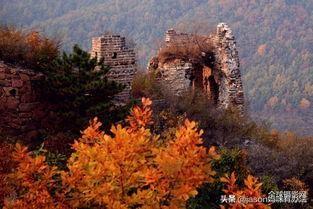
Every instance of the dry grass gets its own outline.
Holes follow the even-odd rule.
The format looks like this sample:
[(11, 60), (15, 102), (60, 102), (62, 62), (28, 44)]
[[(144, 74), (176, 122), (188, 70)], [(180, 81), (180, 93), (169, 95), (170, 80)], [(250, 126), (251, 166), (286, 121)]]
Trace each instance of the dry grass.
[(41, 35), (35, 31), (28, 31), (28, 32), (12, 27), (0, 26), (0, 60), (1, 60), (7, 63), (14, 64), (22, 65), (24, 67), (30, 68), (34, 70), (43, 70), (58, 56), (59, 52), (59, 42), (55, 40), (51, 40)]
[(197, 35), (192, 35), (187, 38), (188, 39), (180, 40), (174, 40), (172, 41), (168, 44), (163, 44), (158, 54), (158, 56), (160, 63), (165, 63), (176, 59), (180, 59), (194, 63), (198, 63), (199, 64), (207, 62), (214, 53), (214, 46), (212, 41), (209, 37)]

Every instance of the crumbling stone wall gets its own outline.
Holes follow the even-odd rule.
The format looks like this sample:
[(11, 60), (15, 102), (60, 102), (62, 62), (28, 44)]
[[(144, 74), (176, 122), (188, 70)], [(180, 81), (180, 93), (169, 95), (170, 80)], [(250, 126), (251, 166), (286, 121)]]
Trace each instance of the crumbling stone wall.
[(188, 41), (190, 37), (190, 35), (186, 33), (178, 33), (173, 29), (172, 28), (167, 31), (166, 32), (165, 37), (165, 41), (168, 45), (169, 44), (174, 41), (178, 41), (182, 43)]
[[(195, 88), (196, 86), (200, 87), (217, 106), (217, 107), (225, 109), (231, 107), (237, 108), (240, 112), (244, 113), (244, 97), (240, 71), (239, 66), (239, 58), (235, 40), (231, 30), (225, 23), (220, 23), (217, 27), (216, 33), (210, 34), (207, 37), (207, 41), (214, 45), (212, 52), (214, 57), (212, 59), (214, 63), (210, 64), (192, 62), (191, 60), (183, 60), (179, 58), (161, 64), (157, 56), (151, 59), (148, 65), (148, 71), (155, 73), (163, 85), (174, 94), (179, 95), (184, 91)], [(178, 41), (181, 45), (192, 36), (184, 33), (178, 33), (172, 29), (168, 30), (165, 36), (166, 47), (170, 46), (172, 42)]]
[(92, 42), (91, 57), (98, 57), (98, 59), (104, 58), (104, 63), (111, 68), (108, 74), (108, 78), (124, 85), (125, 85), (125, 89), (117, 95), (116, 99), (119, 101), (125, 102), (130, 99), (131, 85), (134, 76), (136, 72), (136, 55), (134, 49), (127, 47), (125, 37), (121, 37), (120, 35), (115, 35), (107, 34), (100, 37), (93, 37)]
[(47, 107), (39, 102), (32, 85), (32, 81), (42, 79), (42, 75), (29, 70), (5, 64), (0, 61), (0, 132), (2, 135), (23, 137), (23, 140), (31, 139), (36, 136), (38, 130), (41, 126), (47, 113)]
[(234, 35), (233, 36), (232, 31), (227, 24), (223, 23), (219, 23), (217, 27), (217, 40), (216, 45), (217, 45), (215, 54), (217, 62), (218, 70), (222, 71), (222, 75), (221, 82), (219, 92), (219, 105), (227, 109), (230, 106), (236, 106), (239, 110), (244, 111), (244, 96), (240, 70), (240, 63)]

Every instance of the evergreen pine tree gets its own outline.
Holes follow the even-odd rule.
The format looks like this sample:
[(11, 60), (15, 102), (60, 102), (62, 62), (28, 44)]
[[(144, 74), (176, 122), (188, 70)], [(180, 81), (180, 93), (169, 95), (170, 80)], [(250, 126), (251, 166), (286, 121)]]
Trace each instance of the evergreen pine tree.
[(99, 62), (97, 58), (91, 58), (90, 54), (75, 45), (71, 54), (64, 53), (59, 57), (49, 69), (42, 73), (46, 74), (46, 78), (42, 83), (41, 87), (43, 94), (43, 99), (56, 107), (55, 111), (59, 117), (58, 127), (61, 127), (62, 131), (73, 131), (79, 134), (79, 130), (85, 126), (91, 118), (98, 116), (104, 121), (110, 123), (118, 120), (124, 114), (118, 114), (123, 112), (127, 108), (116, 108), (112, 100), (117, 93), (121, 92), (124, 87), (116, 82), (108, 80), (107, 75), (110, 68), (104, 65), (104, 61), (102, 58)]

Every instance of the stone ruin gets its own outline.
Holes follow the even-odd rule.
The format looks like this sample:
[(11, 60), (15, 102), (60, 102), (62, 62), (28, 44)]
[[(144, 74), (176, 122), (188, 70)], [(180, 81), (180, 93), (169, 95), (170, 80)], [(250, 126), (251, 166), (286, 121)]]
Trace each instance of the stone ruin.
[(30, 70), (0, 62), (0, 132), (2, 136), (6, 135), (23, 137), (25, 141), (36, 137), (38, 130), (44, 126), (43, 123), (46, 123), (45, 119), (48, 113), (47, 106), (40, 103), (32, 85), (32, 81), (39, 80), (43, 78), (41, 74), (35, 73)]
[[(211, 53), (207, 54), (202, 51), (200, 55), (204, 57), (205, 61), (201, 63), (179, 57), (162, 62), (160, 57), (156, 56), (151, 59), (148, 65), (148, 71), (155, 74), (158, 80), (171, 92), (175, 95), (179, 95), (183, 92), (190, 89), (200, 88), (218, 108), (226, 109), (230, 107), (233, 107), (237, 109), (242, 113), (245, 111), (244, 96), (240, 70), (239, 68), (240, 64), (234, 36), (230, 28), (224, 23), (218, 24), (216, 33), (211, 34), (205, 37), (205, 43), (213, 45)], [(192, 39), (194, 35), (183, 33), (177, 33), (175, 30), (171, 29), (166, 32), (165, 39), (165, 47), (169, 47), (178, 43), (183, 45)], [(161, 48), (159, 52), (163, 49)]]
[[(30, 69), (25, 69), (21, 67), (4, 63), (5, 62), (0, 61), (0, 136), (8, 136), (22, 138), (26, 141), (30, 141), (34, 139), (38, 136), (40, 130), (51, 127), (49, 121), (47, 118), (53, 116), (53, 108), (48, 104), (43, 104), (37, 94), (33, 85), (34, 81), (39, 80), (44, 78), (42, 74), (34, 72)], [(136, 56), (134, 51), (135, 50), (126, 46), (125, 38), (118, 35), (102, 35), (104, 36), (92, 38), (92, 49), (91, 54), (93, 57), (104, 58), (105, 64), (111, 67), (108, 73), (108, 78), (125, 85), (125, 89), (116, 97), (117, 104), (121, 104), (126, 103), (130, 98), (131, 83), (136, 72)]]
[(136, 56), (135, 52), (133, 48), (127, 46), (125, 39), (126, 38), (119, 35), (105, 34), (103, 36), (97, 37), (92, 38), (92, 43), (91, 56), (96, 57), (100, 60), (102, 58), (104, 59), (104, 63), (111, 68), (108, 73), (108, 78), (117, 82), (124, 85), (125, 87), (123, 91), (117, 95), (115, 99), (119, 102), (127, 102), (130, 98), (131, 88), (131, 84), (137, 68), (136, 65)]
[[(226, 24), (222, 23), (217, 26), (217, 32), (206, 37), (213, 43), (214, 47), (206, 63), (196, 63), (189, 60), (179, 59), (161, 63), (157, 57), (152, 58), (148, 67), (149, 71), (157, 73), (159, 79), (167, 88), (175, 94), (179, 94), (186, 90), (200, 87), (217, 106), (221, 108), (235, 107), (244, 113), (244, 97), (239, 65), (239, 60), (234, 37), (229, 27)], [(41, 104), (36, 94), (32, 85), (32, 81), (42, 79), (41, 75), (30, 70), (19, 67), (6, 64), (0, 61), (0, 133), (6, 135), (10, 135), (29, 138), (30, 139), (36, 137), (38, 130), (49, 125), (46, 119), (51, 112), (46, 104)], [(91, 54), (93, 57), (104, 58), (105, 64), (111, 67), (107, 77), (127, 86), (116, 99), (122, 103), (126, 102), (130, 99), (131, 83), (136, 72), (136, 57), (134, 49), (127, 47), (124, 37), (117, 35), (111, 35), (107, 34), (100, 37), (96, 37), (92, 39), (92, 47)], [(176, 40), (180, 40), (180, 44), (188, 41), (191, 35), (179, 33), (173, 30), (169, 30), (166, 34), (166, 43), (168, 46)]]

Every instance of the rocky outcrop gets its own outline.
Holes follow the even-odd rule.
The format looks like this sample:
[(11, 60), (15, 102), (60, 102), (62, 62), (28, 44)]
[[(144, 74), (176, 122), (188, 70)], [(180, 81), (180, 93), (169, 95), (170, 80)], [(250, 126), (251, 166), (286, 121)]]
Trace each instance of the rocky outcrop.
[[(232, 107), (237, 108), (241, 113), (245, 112), (243, 88), (241, 78), (238, 52), (236, 48), (236, 42), (231, 30), (225, 23), (220, 23), (217, 27), (216, 33), (210, 34), (206, 37), (201, 37), (202, 43), (205, 47), (205, 44), (213, 44), (211, 52), (199, 51), (199, 56), (203, 56), (202, 62), (192, 59), (178, 57), (161, 63), (159, 55), (151, 59), (148, 66), (148, 71), (154, 73), (163, 85), (164, 86), (175, 95), (179, 95), (184, 91), (191, 89), (200, 88), (207, 94), (209, 99), (213, 101), (218, 107), (224, 109)], [(178, 33), (171, 28), (165, 35), (165, 47), (171, 47), (178, 43), (185, 45), (194, 36), (183, 33)]]

